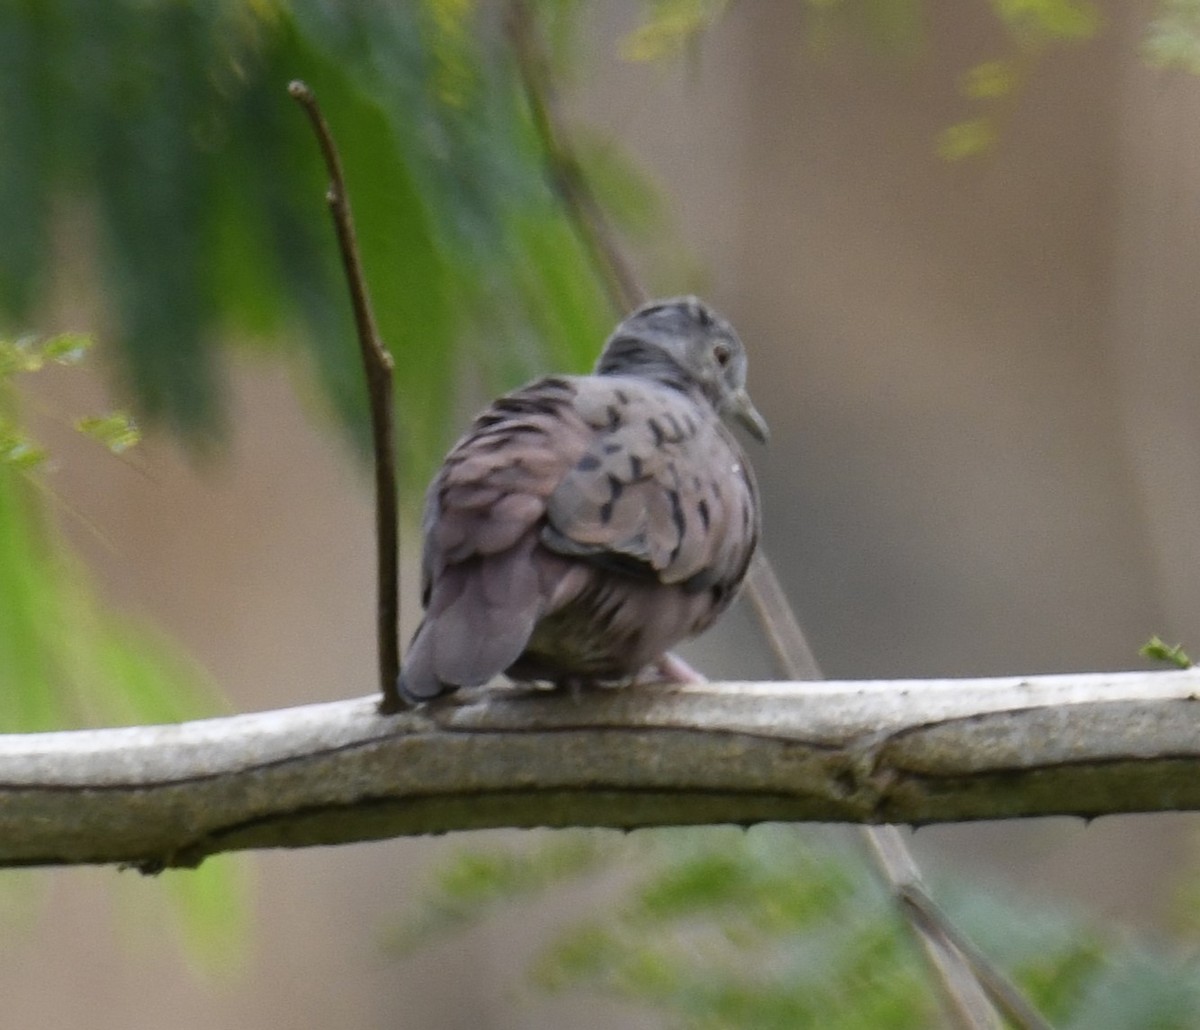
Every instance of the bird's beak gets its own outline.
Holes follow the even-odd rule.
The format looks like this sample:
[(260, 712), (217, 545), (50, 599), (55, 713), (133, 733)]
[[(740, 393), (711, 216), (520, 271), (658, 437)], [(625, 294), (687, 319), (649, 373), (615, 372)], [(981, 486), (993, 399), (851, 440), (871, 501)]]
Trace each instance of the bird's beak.
[(769, 439), (769, 429), (766, 422), (756, 408), (744, 387), (737, 391), (730, 399), (730, 414), (758, 441), (765, 444)]

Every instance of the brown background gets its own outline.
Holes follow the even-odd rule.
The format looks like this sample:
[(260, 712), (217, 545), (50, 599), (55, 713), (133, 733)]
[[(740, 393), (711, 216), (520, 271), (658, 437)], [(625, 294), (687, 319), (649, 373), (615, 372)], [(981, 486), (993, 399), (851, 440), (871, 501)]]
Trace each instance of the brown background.
[[(737, 324), (752, 353), (751, 388), (776, 437), (753, 457), (765, 490), (766, 540), (829, 675), (883, 677), (1089, 670), (1138, 666), (1136, 648), (1153, 631), (1200, 646), (1199, 416), (1194, 398), (1200, 318), (1200, 81), (1147, 70), (1137, 53), (1146, 10), (1109, 4), (1101, 38), (1033, 63), (1017, 98), (1004, 102), (1000, 147), (979, 161), (949, 165), (935, 155), (936, 133), (976, 110), (956, 92), (963, 71), (1008, 50), (987, 8), (937, 4), (919, 52), (890, 56), (851, 34), (814, 49), (808, 5), (778, 0), (738, 4), (693, 62), (634, 68), (616, 59), (616, 40), (634, 25), (639, 4), (614, 0), (591, 8), (590, 71), (572, 102), (573, 115), (619, 137), (662, 185), (683, 242), (706, 272), (699, 283), (658, 276), (663, 293), (698, 286)], [(255, 857), (253, 931), (243, 972), (219, 978), (196, 974), (151, 900), (163, 886), (106, 870), (6, 874), (0, 889), (0, 1002), (11, 1026), (113, 1028), (638, 1027), (660, 1022), (612, 1003), (535, 996), (520, 981), (526, 961), (558, 919), (603, 893), (560, 894), (401, 963), (379, 947), (387, 923), (416, 894), (431, 860), (478, 837), (406, 841)], [(164, 441), (150, 441), (139, 458), (149, 474), (65, 449), (53, 488), (100, 532), (63, 522), (112, 604), (158, 619), (204, 662), (239, 710), (366, 694), (373, 684), (371, 519), (367, 480), (313, 412), (302, 374), (242, 358), (236, 369), (236, 435), (224, 460), (196, 469)], [(925, 865), (1084, 904), (1105, 919), (1146, 929), (1168, 923), (1179, 878), (1194, 864), (1194, 816), (996, 824), (922, 831), (915, 839)], [(768, 676), (770, 667), (740, 614), (691, 651), (710, 675)], [(76, 375), (39, 390), (68, 412), (95, 401), (100, 388)], [(86, 273), (66, 268), (58, 291), (63, 305), (86, 305)]]

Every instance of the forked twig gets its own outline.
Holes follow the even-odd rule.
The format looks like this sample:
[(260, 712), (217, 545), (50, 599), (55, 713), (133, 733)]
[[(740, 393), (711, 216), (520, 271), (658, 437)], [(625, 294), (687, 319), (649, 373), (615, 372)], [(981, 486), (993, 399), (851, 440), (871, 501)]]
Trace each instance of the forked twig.
[(373, 314), (358, 249), (351, 210), (340, 158), (332, 134), (310, 86), (299, 80), (289, 83), (288, 93), (302, 105), (310, 120), (331, 181), (325, 197), (331, 212), (350, 295), (367, 384), (371, 418), (375, 480), (377, 563), (377, 642), (382, 714), (394, 713), (404, 707), (398, 692), (399, 653), (398, 636), (399, 612), (398, 515), (394, 434), (392, 359), (381, 340)]
[[(990, 1000), (1022, 1030), (1043, 1030), (1047, 1025), (1009, 980), (953, 926), (924, 890), (915, 861), (895, 826), (864, 827), (871, 853), (922, 948), (941, 988), (947, 1017), (964, 1030), (990, 1030), (999, 1024)], [(510, 0), (507, 28), (534, 126), (539, 136), (549, 175), (567, 214), (588, 251), (615, 309), (622, 315), (645, 299), (645, 292), (614, 241), (605, 218), (588, 185), (580, 161), (555, 106), (548, 62), (526, 0)], [(822, 679), (821, 671), (768, 558), (760, 548), (747, 580), (747, 593), (782, 670), (789, 679)]]

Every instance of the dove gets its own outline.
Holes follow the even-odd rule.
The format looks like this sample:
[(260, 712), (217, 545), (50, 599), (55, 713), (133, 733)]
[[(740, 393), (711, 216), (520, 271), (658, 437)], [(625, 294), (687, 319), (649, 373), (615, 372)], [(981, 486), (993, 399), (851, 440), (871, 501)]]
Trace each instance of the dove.
[(416, 704), (463, 687), (482, 685), (502, 672), (515, 681), (543, 681), (560, 686), (628, 683), (670, 666), (669, 648), (706, 630), (732, 602), (746, 574), (760, 531), (760, 504), (753, 473), (728, 423), (738, 423), (763, 443), (768, 429), (746, 391), (747, 358), (732, 326), (701, 300), (689, 296), (646, 303), (622, 321), (608, 339), (590, 376), (547, 375), (493, 401), (452, 448), (428, 489), (423, 519), (422, 596), (424, 616), (402, 661), (398, 687), (405, 699)]

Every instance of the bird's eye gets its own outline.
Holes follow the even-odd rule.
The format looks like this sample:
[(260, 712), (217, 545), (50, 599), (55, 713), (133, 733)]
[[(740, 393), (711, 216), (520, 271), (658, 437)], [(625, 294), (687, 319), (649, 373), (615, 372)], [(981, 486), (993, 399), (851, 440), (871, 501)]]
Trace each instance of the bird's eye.
[(731, 360), (732, 354), (731, 350), (726, 344), (718, 344), (713, 350), (713, 356), (718, 365), (723, 368), (727, 366)]

